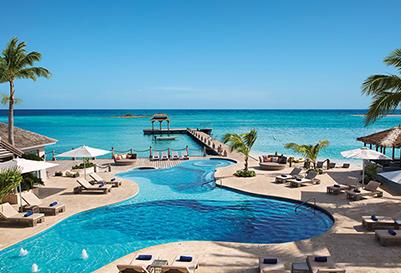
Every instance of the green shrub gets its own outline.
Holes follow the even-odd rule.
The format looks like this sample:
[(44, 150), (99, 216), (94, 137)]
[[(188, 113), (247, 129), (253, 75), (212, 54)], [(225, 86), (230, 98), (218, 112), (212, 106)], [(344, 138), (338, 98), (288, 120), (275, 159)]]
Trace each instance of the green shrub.
[(370, 163), (365, 166), (365, 176), (364, 180), (365, 184), (372, 180), (375, 180), (378, 172), (378, 166), (375, 164)]
[(254, 170), (240, 170), (236, 171), (234, 175), (238, 177), (252, 177), (256, 176), (256, 174)]
[(77, 165), (72, 166), (72, 168), (73, 170), (78, 169), (82, 169), (92, 167), (96, 166), (95, 165), (95, 164), (89, 161), (91, 160), (88, 159), (84, 159), (84, 162)]
[(6, 196), (12, 191), (17, 188), (17, 186), (21, 183), (23, 178), (19, 170), (17, 169), (10, 169), (6, 170), (0, 171), (0, 204), (2, 200), (5, 196)]
[(29, 190), (37, 186), (38, 185), (44, 185), (42, 179), (35, 176), (34, 173), (24, 173), (26, 174), (22, 174), (23, 180), (21, 183), (21, 187), (23, 191), (25, 190)]

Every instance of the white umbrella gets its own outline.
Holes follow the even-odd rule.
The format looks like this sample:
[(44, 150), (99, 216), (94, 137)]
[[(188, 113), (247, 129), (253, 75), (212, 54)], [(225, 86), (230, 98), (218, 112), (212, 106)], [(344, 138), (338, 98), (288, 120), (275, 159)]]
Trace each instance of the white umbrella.
[(365, 172), (365, 160), (376, 159), (389, 159), (387, 156), (379, 152), (363, 147), (364, 148), (355, 149), (341, 152), (341, 155), (346, 158), (350, 158), (361, 159), (363, 160), (362, 177), (362, 184), (364, 184)]
[[(110, 153), (111, 151), (94, 148), (86, 146), (82, 146), (67, 152), (57, 155), (57, 157), (76, 157), (83, 158), (84, 163), (85, 158), (91, 158), (104, 155)], [(86, 179), (86, 170), (84, 167), (84, 176)]]
[(18, 168), (21, 173), (26, 173), (43, 170), (46, 169), (57, 166), (58, 164), (41, 161), (29, 160), (21, 158), (17, 158), (10, 160), (3, 163), (0, 163), (0, 170), (13, 169)]
[[(28, 173), (42, 170), (57, 166), (58, 164), (41, 161), (29, 160), (20, 158), (17, 158), (10, 160), (3, 163), (0, 163), (0, 170), (17, 169), (22, 173)], [(19, 183), (19, 189), (20, 207), (22, 208), (21, 186)]]

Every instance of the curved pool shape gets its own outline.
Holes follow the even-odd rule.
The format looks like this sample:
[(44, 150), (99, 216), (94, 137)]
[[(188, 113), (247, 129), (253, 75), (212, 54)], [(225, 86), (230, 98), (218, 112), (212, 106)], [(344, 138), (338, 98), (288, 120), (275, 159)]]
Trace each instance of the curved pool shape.
[[(333, 223), (332, 218), (321, 210), (315, 210), (308, 206), (302, 206), (295, 212), (296, 203), (287, 201), (253, 196), (215, 187), (213, 174), (216, 167), (222, 167), (231, 164), (228, 160), (191, 160), (169, 169), (147, 170), (134, 170), (120, 174), (120, 176), (138, 182), (140, 189), (138, 195), (124, 202), (80, 213), (70, 217), (51, 228), (37, 235), (10, 247), (0, 252), (0, 272), (31, 272), (32, 263), (37, 263), (41, 272), (90, 272), (120, 257), (139, 249), (154, 245), (177, 241), (196, 240), (221, 241), (252, 243), (278, 243), (304, 239), (319, 235), (329, 229)], [(19, 257), (19, 251), (21, 247), (30, 251), (27, 256)], [(86, 249), (89, 255), (87, 261), (80, 258), (82, 249)]]

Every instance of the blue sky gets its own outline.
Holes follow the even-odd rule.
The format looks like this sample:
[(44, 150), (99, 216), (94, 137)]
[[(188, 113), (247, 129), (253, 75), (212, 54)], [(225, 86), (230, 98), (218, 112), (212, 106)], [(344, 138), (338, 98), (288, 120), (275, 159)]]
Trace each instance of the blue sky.
[[(53, 76), (50, 80), (19, 80), (16, 84), (17, 97), (24, 99), (19, 108), (267, 108), (366, 108), (370, 100), (360, 94), (361, 82), (372, 73), (396, 73), (381, 63), (384, 57), (393, 50), (401, 47), (401, 31), (398, 12), (401, 8), (401, 1), (250, 1), (220, 0), (206, 1), (175, 0), (111, 1), (38, 1), (18, 1), (18, 9), (12, 1), (2, 3), (2, 14), (0, 21), (4, 27), (0, 28), (0, 44), (3, 48), (8, 40), (15, 36), (28, 43), (28, 49), (40, 51), (44, 57), (40, 64), (52, 70)], [(0, 93), (8, 93), (8, 85), (0, 84)]]

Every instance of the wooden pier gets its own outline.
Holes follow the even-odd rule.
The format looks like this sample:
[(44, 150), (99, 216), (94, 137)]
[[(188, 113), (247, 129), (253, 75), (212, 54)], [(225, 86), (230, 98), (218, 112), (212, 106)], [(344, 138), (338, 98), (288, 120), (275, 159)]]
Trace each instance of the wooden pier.
[(148, 129), (144, 129), (143, 131), (144, 135), (161, 134), (188, 134), (188, 130), (196, 130), (204, 133), (208, 135), (210, 135), (212, 131), (212, 129), (210, 128), (194, 129), (184, 128), (175, 128), (159, 129), (152, 128)]

